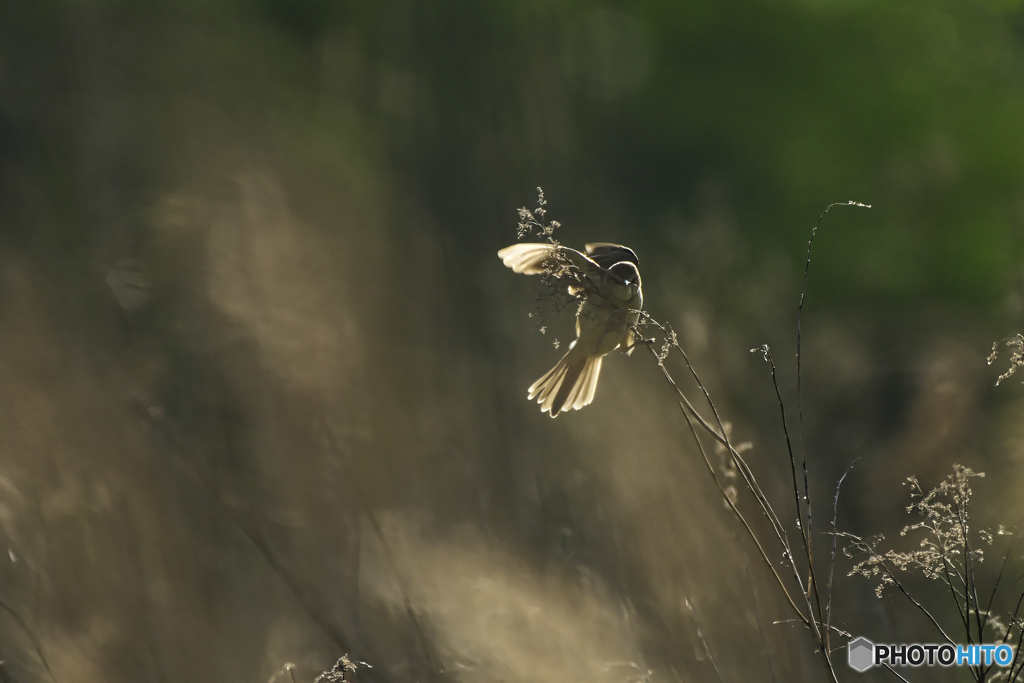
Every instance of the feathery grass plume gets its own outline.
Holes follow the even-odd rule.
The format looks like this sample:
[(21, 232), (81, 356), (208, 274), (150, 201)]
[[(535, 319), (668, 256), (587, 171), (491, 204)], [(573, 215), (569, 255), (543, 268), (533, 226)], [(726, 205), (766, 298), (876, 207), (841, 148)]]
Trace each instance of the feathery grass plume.
[[(1018, 595), (1013, 611), (1000, 614), (993, 608), (1000, 581), (1005, 572), (1012, 549), (1012, 538), (990, 593), (980, 591), (978, 569), (984, 560), (983, 546), (993, 544), (994, 534), (986, 528), (972, 529), (970, 522), (971, 480), (986, 476), (962, 465), (954, 464), (952, 473), (935, 487), (926, 492), (916, 477), (909, 477), (906, 483), (910, 488), (911, 502), (906, 509), (908, 514), (916, 514), (920, 520), (904, 526), (900, 536), (911, 536), (923, 531), (917, 550), (903, 551), (892, 549), (879, 551), (884, 536), (880, 535), (865, 539), (849, 533), (836, 534), (851, 541), (845, 550), (848, 557), (867, 556), (854, 565), (848, 575), (857, 575), (879, 581), (874, 592), (880, 599), (890, 587), (902, 593), (933, 626), (948, 644), (1010, 643), (1014, 645), (1014, 656), (1009, 667), (996, 670), (993, 665), (976, 665), (968, 667), (975, 681), (1020, 681), (1024, 663), (1020, 653), (1024, 630), (1020, 614), (1024, 593)], [(943, 624), (900, 580), (899, 574), (918, 574), (944, 585), (943, 594), (955, 603), (959, 624)], [(1014, 536), (1012, 531), (1000, 526), (995, 535)]]
[[(919, 550), (909, 551), (888, 550), (880, 554), (877, 547), (885, 538), (881, 535), (865, 540), (855, 539), (846, 550), (851, 558), (867, 552), (868, 557), (854, 565), (848, 574), (881, 579), (875, 590), (877, 596), (882, 596), (886, 587), (895, 585), (895, 577), (889, 568), (905, 572), (918, 572), (927, 578), (944, 582), (950, 590), (958, 590), (972, 563), (980, 564), (984, 558), (984, 551), (970, 543), (969, 503), (972, 494), (969, 479), (986, 475), (955, 463), (953, 473), (937, 486), (925, 493), (917, 477), (910, 476), (904, 484), (910, 487), (912, 502), (905, 508), (908, 514), (917, 514), (921, 520), (902, 527), (901, 536), (905, 537), (919, 531), (924, 531), (924, 536), (919, 543)], [(980, 543), (991, 545), (994, 537), (987, 529), (972, 532)]]
[(331, 669), (322, 673), (314, 679), (313, 683), (350, 683), (356, 679), (355, 675), (360, 668), (374, 668), (370, 664), (360, 661), (352, 661), (346, 653), (337, 661)]
[[(1015, 374), (1024, 364), (1024, 335), (1018, 334), (1004, 340), (1006, 346), (1012, 349), (1009, 360), (1010, 364), (1006, 372), (1002, 374), (997, 378), (996, 387), (1004, 380)], [(987, 358), (987, 364), (990, 365), (997, 359), (998, 355), (999, 342), (993, 342), (991, 353)]]
[[(541, 289), (535, 289), (536, 294), (534, 311), (529, 314), (530, 318), (535, 320), (533, 328), (546, 335), (547, 327), (544, 323), (545, 313), (545, 304), (550, 305), (556, 316), (572, 305), (581, 303), (586, 297), (587, 282), (578, 269), (563, 255), (556, 250), (560, 243), (554, 238), (555, 231), (562, 226), (558, 221), (553, 220), (545, 222), (547, 200), (541, 187), (537, 187), (538, 196), (537, 207), (532, 210), (522, 207), (518, 209), (517, 239), (521, 240), (530, 237), (539, 238), (552, 247), (552, 258), (546, 261), (541, 276)], [(553, 340), (553, 346), (558, 350), (560, 343), (557, 338)]]

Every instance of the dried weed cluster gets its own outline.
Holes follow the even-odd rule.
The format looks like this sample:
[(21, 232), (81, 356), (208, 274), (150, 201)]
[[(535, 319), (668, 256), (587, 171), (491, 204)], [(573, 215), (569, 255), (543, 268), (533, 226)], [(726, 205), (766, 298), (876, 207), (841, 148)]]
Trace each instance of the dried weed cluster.
[[(948, 644), (1011, 644), (1014, 648), (1014, 656), (1009, 666), (1003, 669), (982, 665), (970, 666), (970, 673), (975, 681), (1019, 681), (1024, 671), (1024, 659), (1019, 655), (1024, 632), (1019, 610), (1024, 602), (1024, 593), (1018, 593), (1013, 611), (998, 609), (996, 599), (1000, 583), (1006, 573), (1013, 546), (1013, 531), (1001, 526), (994, 535), (1012, 537), (990, 591), (982, 591), (979, 567), (984, 560), (983, 546), (993, 546), (994, 536), (987, 528), (972, 529), (970, 524), (971, 480), (986, 476), (960, 464), (954, 464), (952, 473), (932, 489), (925, 491), (916, 477), (909, 477), (906, 483), (910, 488), (911, 502), (906, 508), (907, 513), (916, 515), (920, 520), (903, 527), (901, 536), (911, 536), (923, 531), (918, 550), (906, 551), (891, 549), (881, 552), (878, 547), (884, 539), (882, 534), (865, 540), (849, 533), (838, 534), (852, 541), (845, 551), (848, 557), (867, 556), (854, 565), (848, 576), (858, 575), (880, 581), (874, 591), (880, 599), (887, 588), (894, 588), (912, 602)], [(934, 607), (924, 605), (933, 602), (933, 596), (915, 596), (905, 582), (915, 574), (942, 583), (943, 589), (937, 597), (952, 600), (960, 622), (952, 627), (943, 623)], [(1020, 591), (1015, 582), (1011, 590)], [(902, 582), (897, 572), (905, 575)]]
[[(1009, 359), (1010, 365), (1006, 372), (1000, 375), (997, 379), (996, 384), (997, 386), (1004, 380), (1015, 374), (1024, 364), (1024, 335), (1018, 334), (1005, 340), (1005, 345), (1012, 350)], [(987, 358), (987, 362), (990, 366), (998, 357), (999, 342), (993, 342), (992, 348), (990, 354)]]
[(360, 668), (372, 669), (373, 667), (368, 663), (360, 661), (354, 661), (346, 654), (339, 659), (329, 671), (325, 671), (315, 678), (313, 683), (347, 683), (356, 679), (354, 677)]
[[(556, 315), (573, 305), (580, 304), (585, 299), (591, 288), (590, 284), (577, 267), (567, 258), (556, 249), (561, 245), (553, 234), (562, 225), (556, 221), (545, 222), (547, 202), (542, 188), (538, 187), (537, 207), (532, 210), (522, 207), (518, 209), (517, 239), (536, 238), (550, 245), (552, 249), (552, 257), (544, 263), (544, 271), (540, 277), (541, 287), (536, 290), (535, 309), (529, 315), (534, 321), (534, 328), (543, 334), (547, 333), (547, 327), (544, 323), (546, 316), (546, 308), (550, 307)], [(554, 339), (553, 344), (556, 349), (560, 347), (559, 339)]]
[[(920, 543), (920, 550), (906, 552), (891, 549), (880, 555), (876, 547), (885, 539), (880, 535), (867, 540), (857, 539), (845, 550), (850, 558), (866, 553), (870, 556), (858, 563), (849, 571), (849, 576), (857, 575), (880, 578), (881, 582), (876, 589), (876, 594), (881, 597), (886, 586), (896, 585), (890, 566), (901, 571), (918, 571), (927, 578), (940, 580), (961, 597), (966, 589), (966, 578), (971, 574), (972, 564), (983, 562), (985, 552), (971, 543), (968, 509), (972, 492), (969, 486), (969, 478), (986, 476), (956, 463), (953, 474), (926, 493), (916, 477), (909, 477), (906, 483), (911, 489), (912, 502), (906, 509), (908, 514), (918, 513), (922, 520), (903, 527), (901, 537), (923, 529), (927, 533)], [(985, 529), (974, 533), (980, 543), (992, 545), (993, 535)]]

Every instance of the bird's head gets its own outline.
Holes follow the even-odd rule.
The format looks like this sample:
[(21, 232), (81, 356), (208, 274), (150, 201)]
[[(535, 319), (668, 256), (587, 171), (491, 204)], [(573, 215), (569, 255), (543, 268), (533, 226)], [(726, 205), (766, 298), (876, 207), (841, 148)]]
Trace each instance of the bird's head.
[(641, 288), (641, 281), (638, 269), (634, 262), (624, 261), (612, 265), (608, 272), (608, 278), (609, 292), (613, 297), (621, 302), (630, 302), (635, 299)]

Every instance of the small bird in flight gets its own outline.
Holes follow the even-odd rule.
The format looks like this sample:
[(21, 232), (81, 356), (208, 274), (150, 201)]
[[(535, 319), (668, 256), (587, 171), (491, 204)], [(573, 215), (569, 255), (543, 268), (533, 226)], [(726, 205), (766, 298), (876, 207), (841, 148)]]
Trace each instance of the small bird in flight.
[(633, 327), (638, 321), (643, 302), (637, 255), (630, 248), (610, 243), (594, 243), (585, 245), (586, 254), (564, 246), (539, 243), (523, 243), (507, 247), (497, 252), (504, 264), (515, 272), (530, 275), (567, 271), (570, 275), (569, 293), (582, 299), (576, 318), (576, 338), (560, 361), (529, 388), (528, 398), (536, 400), (553, 417), (570, 409), (580, 409), (593, 401), (604, 355), (618, 349), (631, 354), (633, 346)]

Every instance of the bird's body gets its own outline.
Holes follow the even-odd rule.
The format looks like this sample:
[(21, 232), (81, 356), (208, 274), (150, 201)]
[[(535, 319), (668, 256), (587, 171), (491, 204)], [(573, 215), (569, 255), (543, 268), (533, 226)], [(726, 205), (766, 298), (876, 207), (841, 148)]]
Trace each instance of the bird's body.
[(498, 252), (504, 263), (518, 273), (535, 274), (549, 273), (553, 263), (560, 262), (578, 271), (569, 290), (582, 298), (577, 314), (576, 327), (577, 337), (559, 362), (529, 388), (528, 399), (535, 399), (553, 417), (569, 409), (579, 409), (593, 401), (604, 356), (617, 349), (632, 352), (633, 327), (638, 321), (643, 299), (636, 255), (628, 248), (606, 242), (586, 245), (586, 255), (565, 247), (546, 244), (519, 244), (508, 247)]

